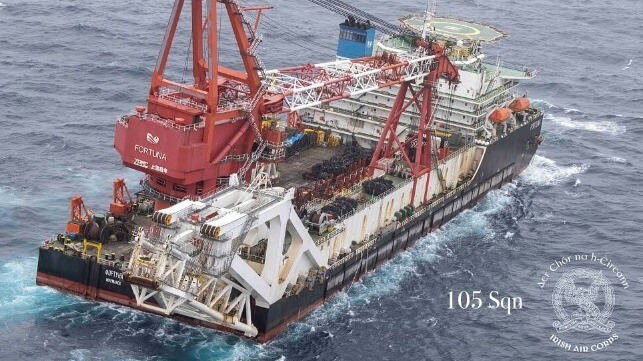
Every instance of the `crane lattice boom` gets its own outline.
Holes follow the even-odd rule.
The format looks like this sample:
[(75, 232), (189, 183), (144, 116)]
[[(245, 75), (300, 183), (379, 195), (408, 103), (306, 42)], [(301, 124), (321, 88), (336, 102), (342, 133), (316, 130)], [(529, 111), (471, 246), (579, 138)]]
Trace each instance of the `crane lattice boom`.
[(345, 98), (353, 97), (371, 91), (408, 81), (413, 81), (428, 75), (435, 56), (413, 56), (407, 55), (403, 57), (374, 56), (366, 58), (336, 61), (312, 65), (306, 65), (282, 69), (267, 71), (264, 84), (269, 93), (283, 94), (284, 98), (283, 111), (291, 112)]

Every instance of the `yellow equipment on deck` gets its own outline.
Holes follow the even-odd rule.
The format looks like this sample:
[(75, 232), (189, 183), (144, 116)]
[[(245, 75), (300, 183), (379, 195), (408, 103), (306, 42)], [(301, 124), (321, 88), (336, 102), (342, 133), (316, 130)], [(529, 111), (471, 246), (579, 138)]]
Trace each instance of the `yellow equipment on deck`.
[(96, 249), (96, 260), (100, 259), (100, 254), (102, 247), (102, 243), (92, 242), (85, 239), (83, 241), (83, 254), (87, 255), (87, 251), (89, 247), (92, 247)]

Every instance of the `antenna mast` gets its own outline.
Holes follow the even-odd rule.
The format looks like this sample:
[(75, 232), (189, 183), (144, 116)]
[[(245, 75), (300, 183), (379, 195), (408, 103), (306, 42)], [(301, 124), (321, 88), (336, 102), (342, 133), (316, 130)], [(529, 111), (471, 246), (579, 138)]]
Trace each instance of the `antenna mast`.
[(427, 25), (434, 17), (436, 13), (437, 0), (428, 0), (427, 2), (427, 6), (425, 14), (423, 27), (422, 34), (422, 39), (425, 39), (427, 34)]

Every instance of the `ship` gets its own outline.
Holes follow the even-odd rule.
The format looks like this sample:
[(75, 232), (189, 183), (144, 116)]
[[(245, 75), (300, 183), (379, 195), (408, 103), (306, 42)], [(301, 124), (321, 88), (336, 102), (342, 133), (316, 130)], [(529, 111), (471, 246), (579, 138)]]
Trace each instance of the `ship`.
[[(430, 7), (393, 24), (338, 0), (310, 0), (341, 15), (335, 58), (329, 62), (265, 70), (257, 51), (262, 39), (257, 26), (268, 6), (243, 6), (232, 0), (208, 1), (192, 0), (189, 7), (176, 0), (152, 76), (147, 103), (116, 119), (114, 146), (124, 165), (145, 174), (136, 193), (131, 193), (122, 177), (115, 180), (112, 191), (113, 199), (103, 214), (90, 211), (79, 194), (70, 199), (70, 217), (64, 231), (43, 241), (39, 249), (36, 283), (96, 301), (107, 302), (265, 342), (333, 296), (483, 199), (487, 193), (514, 180), (525, 170), (541, 142), (542, 111), (533, 106), (529, 98), (515, 89), (519, 82), (534, 77), (534, 70), (484, 60), (483, 46), (506, 36), (494, 27), (462, 19), (436, 16)], [(182, 12), (192, 23), (189, 35), (192, 75), (188, 82), (173, 80), (164, 73)], [(240, 59), (232, 68), (219, 63), (220, 22), (228, 23)]]

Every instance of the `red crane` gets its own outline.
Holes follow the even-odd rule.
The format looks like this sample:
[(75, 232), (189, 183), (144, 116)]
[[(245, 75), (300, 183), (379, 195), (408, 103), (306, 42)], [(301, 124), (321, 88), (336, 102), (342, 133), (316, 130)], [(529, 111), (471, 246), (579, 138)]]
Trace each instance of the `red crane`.
[[(246, 171), (264, 156), (284, 145), (264, 141), (259, 128), (263, 115), (294, 111), (357, 95), (383, 87), (402, 84), (400, 92), (413, 91), (409, 83), (424, 78), (425, 89), (413, 97), (415, 102), (430, 98), (430, 89), (435, 79), (447, 70), (454, 71), (441, 49), (425, 44), (425, 50), (417, 54), (398, 56), (384, 55), (265, 71), (256, 53), (262, 38), (244, 15), (244, 10), (233, 0), (209, 1), (205, 7), (202, 0), (191, 0), (192, 83), (184, 84), (167, 79), (164, 73), (185, 0), (175, 0), (171, 16), (151, 82), (147, 105), (136, 107), (136, 112), (118, 119), (115, 134), (115, 147), (120, 154), (125, 165), (148, 174), (143, 184), (145, 190), (158, 199), (156, 207), (162, 207), (186, 197), (201, 196), (228, 182), (231, 175), (246, 178)], [(219, 47), (218, 21), (227, 16), (240, 55), (241, 71), (225, 67), (218, 61)], [(387, 144), (385, 155), (394, 151), (395, 138), (386, 138), (396, 126), (402, 109), (409, 107), (400, 100), (392, 112), (377, 149)], [(426, 125), (430, 117), (430, 102), (424, 102), (423, 111), (424, 125), (416, 139), (426, 139), (427, 131)], [(420, 145), (414, 174), (421, 174), (428, 163)], [(457, 79), (457, 71), (449, 79)]]
[[(443, 77), (450, 83), (458, 83), (458, 70), (450, 61), (445, 53), (445, 49), (437, 43), (429, 44), (424, 41), (420, 40), (421, 46), (429, 47), (431, 54), (435, 55), (435, 61), (428, 75), (424, 76), (421, 88), (416, 91), (409, 81), (402, 83), (383, 129), (370, 164), (371, 169), (379, 168), (385, 170), (379, 163), (380, 159), (388, 158), (399, 151), (411, 171), (414, 181), (411, 196), (414, 200), (417, 184), (417, 180), (425, 174), (429, 174), (425, 183), (424, 196), (423, 202), (428, 201), (428, 190), (431, 167), (433, 109), (432, 105), (433, 93), (438, 78)], [(420, 111), (420, 119), (418, 125), (418, 131), (409, 137), (403, 142), (398, 138), (397, 127), (402, 113), (414, 103)], [(415, 145), (415, 154), (410, 154), (411, 145)], [(412, 98), (406, 102), (406, 97), (409, 92)]]
[(114, 181), (113, 186), (113, 200), (110, 206), (110, 213), (117, 217), (122, 216), (131, 211), (134, 204), (132, 197), (127, 187), (123, 178), (119, 178)]
[[(414, 180), (411, 196), (414, 200), (418, 178), (426, 174), (430, 174), (432, 157), (431, 131), (433, 118), (432, 102), (434, 89), (438, 78), (443, 77), (451, 84), (457, 84), (459, 80), (458, 69), (448, 60), (444, 47), (426, 38), (426, 30), (420, 34), (409, 28), (401, 27), (368, 13), (340, 0), (308, 0), (314, 3), (343, 16), (355, 19), (374, 27), (379, 31), (394, 36), (400, 36), (410, 39), (419, 48), (424, 48), (428, 54), (434, 57), (429, 73), (424, 75), (421, 88), (416, 91), (409, 80), (402, 83), (383, 129), (372, 159), (370, 166), (371, 171), (377, 168), (383, 169), (378, 162), (383, 158), (388, 158), (399, 151), (404, 161), (410, 169)], [(421, 114), (417, 132), (402, 143), (397, 134), (397, 125), (402, 114), (412, 104), (416, 105)], [(427, 7), (427, 16), (431, 16), (435, 11), (435, 1)], [(424, 203), (428, 198), (428, 192), (429, 180), (427, 175), (424, 193)], [(411, 100), (405, 101), (407, 93), (411, 93)], [(411, 145), (415, 146), (415, 154), (408, 154), (412, 149)]]
[(68, 233), (80, 234), (85, 224), (90, 221), (92, 216), (92, 212), (86, 207), (81, 196), (77, 195), (70, 200), (70, 218), (67, 224), (66, 231)]
[[(203, 194), (236, 173), (252, 151), (254, 140), (261, 140), (257, 125), (261, 118), (259, 110), (264, 101), (259, 74), (264, 71), (255, 52), (261, 40), (235, 1), (207, 2), (211, 5), (205, 9), (203, 0), (191, 0), (192, 84), (183, 84), (167, 79), (164, 74), (171, 48), (184, 6), (184, 0), (176, 0), (156, 65), (152, 75), (147, 107), (137, 107), (137, 113), (120, 118), (115, 131), (115, 147), (120, 154), (126, 166), (145, 172), (148, 176), (145, 186), (168, 203), (186, 196)], [(243, 71), (227, 68), (218, 62), (219, 47), (218, 40), (219, 2), (230, 23), (241, 60)]]

